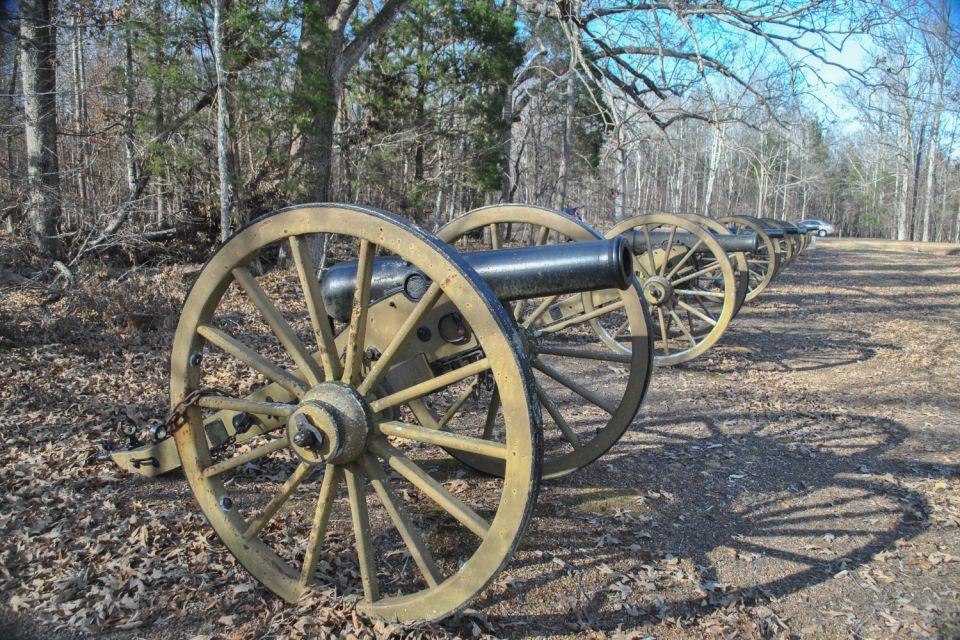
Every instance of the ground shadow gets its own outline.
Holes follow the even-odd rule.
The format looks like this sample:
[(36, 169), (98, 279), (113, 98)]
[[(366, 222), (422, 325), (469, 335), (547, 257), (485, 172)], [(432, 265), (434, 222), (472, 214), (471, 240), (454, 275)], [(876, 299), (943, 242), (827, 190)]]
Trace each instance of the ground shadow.
[[(783, 415), (723, 412), (707, 415), (679, 416), (672, 412), (639, 421), (637, 436), (620, 443), (603, 461), (545, 488), (524, 547), (545, 552), (544, 558), (520, 559), (517, 564), (536, 567), (540, 576), (523, 587), (530, 594), (574, 572), (603, 574), (600, 567), (629, 567), (608, 572), (602, 584), (581, 590), (567, 617), (554, 614), (524, 617), (523, 634), (545, 632), (587, 622), (590, 628), (611, 631), (623, 622), (635, 626), (665, 616), (706, 616), (732, 600), (780, 597), (827, 581), (840, 571), (856, 569), (901, 540), (910, 539), (928, 528), (929, 507), (922, 496), (903, 487), (893, 475), (955, 476), (957, 468), (901, 461), (886, 454), (907, 436), (906, 427), (894, 421), (862, 415), (810, 415), (804, 422), (781, 426)], [(658, 583), (645, 594), (630, 578), (665, 558), (696, 567), (700, 591), (692, 598), (689, 591)], [(572, 490), (587, 495), (632, 495), (640, 498), (625, 502), (622, 511), (591, 517), (559, 497)], [(717, 567), (717, 557), (753, 558), (731, 581), (731, 566)], [(613, 535), (617, 543), (597, 545), (597, 534)], [(490, 617), (493, 624), (516, 625), (516, 619)], [(522, 597), (509, 590), (490, 601)], [(553, 525), (564, 528), (565, 536), (556, 537)], [(716, 587), (733, 581), (735, 586)]]

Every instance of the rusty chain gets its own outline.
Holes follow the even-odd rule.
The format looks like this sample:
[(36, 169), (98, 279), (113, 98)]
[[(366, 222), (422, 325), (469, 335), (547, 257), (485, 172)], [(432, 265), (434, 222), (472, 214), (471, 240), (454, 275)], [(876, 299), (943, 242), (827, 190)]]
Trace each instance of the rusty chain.
[(162, 427), (166, 431), (167, 437), (171, 437), (187, 423), (187, 412), (189, 408), (197, 403), (203, 396), (212, 394), (223, 395), (223, 392), (217, 389), (209, 388), (197, 389), (190, 392), (172, 408), (163, 422)]

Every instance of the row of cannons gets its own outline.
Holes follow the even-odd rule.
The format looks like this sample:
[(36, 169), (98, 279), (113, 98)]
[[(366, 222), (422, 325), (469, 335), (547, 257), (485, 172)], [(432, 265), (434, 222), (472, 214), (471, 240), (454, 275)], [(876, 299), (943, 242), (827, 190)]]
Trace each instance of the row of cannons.
[(320, 203), (289, 208), (258, 218), (222, 245), (201, 270), (184, 303), (170, 358), (170, 417), (152, 428), (150, 443), (112, 454), (120, 466), (151, 477), (181, 467), (209, 524), (246, 569), (273, 592), (292, 603), (313, 586), (355, 599), (361, 612), (398, 621), (437, 620), (464, 607), (488, 586), (511, 558), (531, 517), (541, 481), (570, 473), (596, 460), (622, 437), (640, 411), (654, 367), (689, 361), (714, 345), (743, 304), (756, 298), (808, 243), (805, 229), (781, 222), (742, 217), (711, 220), (695, 216), (649, 215), (626, 220), (604, 235), (569, 215), (529, 205), (497, 205), (470, 212), (432, 234), (379, 210)]

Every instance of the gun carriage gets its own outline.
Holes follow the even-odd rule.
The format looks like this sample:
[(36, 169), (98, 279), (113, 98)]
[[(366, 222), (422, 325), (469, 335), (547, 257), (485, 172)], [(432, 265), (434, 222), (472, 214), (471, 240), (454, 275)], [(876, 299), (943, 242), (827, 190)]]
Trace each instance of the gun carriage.
[[(174, 409), (148, 445), (112, 454), (119, 465), (149, 476), (181, 467), (208, 522), (243, 566), (274, 593), (291, 602), (316, 583), (357, 598), (362, 611), (393, 620), (435, 620), (463, 608), (497, 576), (516, 548), (531, 513), (541, 479), (565, 475), (596, 460), (623, 436), (644, 400), (653, 367), (655, 336), (661, 339), (660, 364), (686, 360), (712, 346), (743, 302), (758, 291), (750, 260), (769, 259), (764, 277), (776, 272), (780, 255), (771, 250), (773, 233), (743, 221), (750, 234), (732, 234), (694, 217), (640, 216), (615, 227), (605, 237), (571, 216), (539, 207), (503, 204), (473, 211), (431, 234), (377, 209), (321, 204), (293, 207), (258, 218), (221, 246), (200, 272), (185, 301), (172, 348), (170, 398)], [(262, 270), (262, 260), (286, 253), (289, 266)], [(678, 336), (691, 344), (671, 350)], [(463, 465), (484, 473), (465, 475)]]
[[(466, 606), (498, 573), (514, 551), (529, 518), (542, 476), (566, 474), (600, 456), (629, 426), (643, 400), (652, 368), (646, 312), (624, 239), (605, 240), (586, 226), (558, 213), (548, 232), (577, 239), (573, 244), (460, 254), (423, 230), (376, 210), (336, 205), (309, 205), (284, 210), (259, 218), (227, 241), (204, 266), (187, 296), (172, 347), (170, 397), (175, 410), (139, 468), (153, 475), (180, 464), (201, 508), (214, 530), (246, 569), (271, 590), (291, 602), (317, 581), (355, 595), (362, 611), (394, 620), (433, 620)], [(587, 327), (588, 315), (538, 323), (549, 301), (591, 290), (604, 291), (630, 322), (631, 354), (611, 353)], [(287, 251), (292, 266), (257, 275), (257, 258)], [(488, 474), (457, 474), (455, 459)], [(344, 570), (345, 549), (356, 548), (356, 565)], [(136, 451), (115, 454), (119, 463), (131, 467)]]

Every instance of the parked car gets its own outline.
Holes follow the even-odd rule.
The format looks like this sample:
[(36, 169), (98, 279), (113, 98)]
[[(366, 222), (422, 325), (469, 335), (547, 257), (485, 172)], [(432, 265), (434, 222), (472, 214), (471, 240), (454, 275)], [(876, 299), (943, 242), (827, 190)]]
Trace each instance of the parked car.
[(812, 219), (800, 221), (800, 224), (810, 228), (816, 229), (816, 234), (820, 237), (825, 237), (823, 236), (834, 234), (836, 230), (835, 226), (831, 223), (822, 220)]

